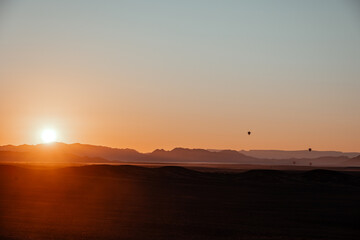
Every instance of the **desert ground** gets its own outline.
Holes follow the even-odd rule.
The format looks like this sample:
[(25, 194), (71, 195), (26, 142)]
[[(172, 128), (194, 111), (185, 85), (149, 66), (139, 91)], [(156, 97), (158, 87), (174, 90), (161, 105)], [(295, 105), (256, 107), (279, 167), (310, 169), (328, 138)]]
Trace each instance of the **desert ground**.
[(251, 166), (234, 168), (201, 166), (171, 166), (153, 165), (149, 166), (107, 165), (66, 166), (18, 165), (0, 165), (0, 239), (60, 239), (186, 239), (303, 239), (343, 240), (360, 238), (360, 173), (355, 168), (324, 170), (309, 168), (294, 168), (276, 167), (265, 169), (255, 169)]

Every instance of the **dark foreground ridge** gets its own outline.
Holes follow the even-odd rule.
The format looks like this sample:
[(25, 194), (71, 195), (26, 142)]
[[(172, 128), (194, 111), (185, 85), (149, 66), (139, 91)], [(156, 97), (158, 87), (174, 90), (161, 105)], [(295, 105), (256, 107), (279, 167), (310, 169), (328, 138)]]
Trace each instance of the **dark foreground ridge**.
[(356, 172), (341, 172), (325, 170), (299, 171), (253, 170), (241, 173), (200, 172), (180, 167), (170, 167), (148, 168), (135, 166), (91, 165), (78, 167), (48, 168), (0, 165), (0, 239), (7, 239), (233, 239), (360, 239), (360, 223), (360, 175)]

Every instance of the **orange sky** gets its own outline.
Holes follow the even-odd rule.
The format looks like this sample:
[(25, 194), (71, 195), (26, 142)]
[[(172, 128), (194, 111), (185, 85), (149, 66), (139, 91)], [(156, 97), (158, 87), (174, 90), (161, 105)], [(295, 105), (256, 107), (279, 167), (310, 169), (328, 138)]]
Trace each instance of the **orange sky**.
[[(265, 1), (260, 3), (233, 3), (225, 5), (184, 2), (173, 5), (164, 1), (141, 7), (130, 2), (105, 5), (94, 2), (84, 7), (80, 2), (51, 3), (19, 1), (3, 5), (0, 30), (0, 144), (36, 144), (41, 142), (41, 131), (46, 128), (54, 128), (58, 134), (58, 141), (70, 143), (77, 142), (135, 149), (145, 152), (160, 148), (169, 149), (177, 147), (227, 149), (273, 149), (296, 150), (311, 148), (320, 150), (360, 151), (360, 67), (360, 16), (349, 3), (333, 1), (318, 6), (314, 3), (284, 3), (280, 8), (276, 8)], [(246, 135), (248, 130), (254, 133), (250, 136)], [(46, 14), (38, 9), (46, 9)]]

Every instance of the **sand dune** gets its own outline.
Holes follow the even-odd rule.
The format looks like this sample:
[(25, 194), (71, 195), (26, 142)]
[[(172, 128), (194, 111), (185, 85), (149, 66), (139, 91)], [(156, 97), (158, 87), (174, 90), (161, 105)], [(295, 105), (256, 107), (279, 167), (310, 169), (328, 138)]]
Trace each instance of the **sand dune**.
[(0, 239), (55, 239), (100, 239), (217, 239), (342, 239), (358, 239), (360, 235), (358, 223), (360, 194), (360, 175), (356, 172), (345, 173), (325, 170), (297, 171), (253, 170), (241, 173), (199, 172), (180, 167), (149, 168), (129, 166), (92, 165), (88, 166), (59, 168), (47, 167), (25, 167), (0, 165)]

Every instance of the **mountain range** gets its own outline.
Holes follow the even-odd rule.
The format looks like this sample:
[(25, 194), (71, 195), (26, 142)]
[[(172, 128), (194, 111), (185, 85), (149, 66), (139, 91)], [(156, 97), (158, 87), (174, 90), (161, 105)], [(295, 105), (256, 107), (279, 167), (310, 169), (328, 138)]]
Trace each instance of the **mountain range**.
[(360, 153), (346, 153), (331, 151), (314, 151), (310, 152), (304, 151), (255, 150), (247, 151), (223, 150), (215, 150), (176, 148), (170, 151), (159, 149), (149, 153), (141, 153), (132, 149), (123, 149), (77, 143), (73, 144), (56, 143), (50, 144), (26, 145), (15, 146), (11, 145), (0, 146), (0, 162), (35, 162), (90, 163), (191, 163), (242, 164), (265, 165), (327, 166), (335, 166), (360, 167)]

